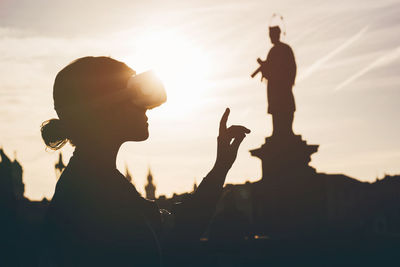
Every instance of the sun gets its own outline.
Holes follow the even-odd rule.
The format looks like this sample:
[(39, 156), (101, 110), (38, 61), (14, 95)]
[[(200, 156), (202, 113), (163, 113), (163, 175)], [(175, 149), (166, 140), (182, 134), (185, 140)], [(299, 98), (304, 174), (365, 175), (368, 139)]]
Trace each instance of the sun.
[(184, 116), (193, 111), (194, 108), (202, 105), (202, 97), (208, 86), (209, 75), (211, 74), (211, 65), (206, 53), (200, 45), (183, 34), (176, 31), (151, 31), (140, 36), (135, 36), (135, 45), (137, 54), (126, 61), (135, 62), (134, 68), (139, 66), (138, 73), (152, 68), (163, 82), (167, 92), (167, 103), (161, 107), (164, 114), (178, 116)]

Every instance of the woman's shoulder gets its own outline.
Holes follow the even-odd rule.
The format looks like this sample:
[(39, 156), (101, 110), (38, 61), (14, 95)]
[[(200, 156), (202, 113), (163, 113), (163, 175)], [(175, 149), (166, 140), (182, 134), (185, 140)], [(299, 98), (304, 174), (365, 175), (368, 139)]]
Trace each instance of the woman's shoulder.
[(71, 190), (76, 192), (74, 193), (79, 193), (80, 190), (76, 190), (79, 189), (83, 189), (84, 187), (88, 182), (87, 180), (90, 179), (90, 176), (84, 172), (85, 171), (80, 168), (78, 168), (72, 164), (68, 164), (60, 176), (57, 182), (55, 189), (55, 196), (63, 192), (67, 192)]
[(157, 204), (155, 201), (146, 199), (147, 198), (142, 197), (140, 193), (139, 193), (134, 185), (126, 179), (124, 175), (118, 171), (119, 180), (120, 186), (125, 188), (128, 192), (131, 198), (134, 198), (134, 200), (142, 209), (147, 210), (148, 210), (153, 213), (155, 212), (159, 213), (159, 209)]

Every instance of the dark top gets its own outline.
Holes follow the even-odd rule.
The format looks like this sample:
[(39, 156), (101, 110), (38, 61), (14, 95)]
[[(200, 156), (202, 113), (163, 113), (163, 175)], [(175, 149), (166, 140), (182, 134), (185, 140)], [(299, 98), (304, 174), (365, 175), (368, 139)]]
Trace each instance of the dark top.
[(262, 70), (263, 75), (268, 81), (267, 91), (268, 99), (268, 113), (272, 114), (282, 112), (295, 112), (295, 106), (294, 97), (292, 91), (292, 86), (294, 85), (296, 74), (296, 64), (293, 52), (290, 46), (284, 43), (280, 42), (272, 47), (267, 56), (267, 58), (263, 65)]
[(183, 246), (187, 243), (199, 240), (214, 212), (216, 204), (222, 191), (222, 185), (218, 174), (211, 172), (205, 177), (195, 193), (184, 203), (176, 205), (170, 213), (165, 211), (161, 212), (155, 202), (142, 198), (133, 185), (117, 170), (101, 170), (101, 166), (81, 166), (81, 161), (73, 156), (57, 183), (56, 190), (47, 213), (45, 224), (49, 240), (49, 256), (52, 262), (60, 266), (161, 266), (167, 250), (173, 246)]

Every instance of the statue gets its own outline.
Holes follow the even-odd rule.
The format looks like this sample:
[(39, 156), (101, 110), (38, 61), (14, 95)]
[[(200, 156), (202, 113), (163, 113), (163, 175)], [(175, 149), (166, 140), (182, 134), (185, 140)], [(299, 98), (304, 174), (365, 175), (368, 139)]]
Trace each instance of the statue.
[(301, 135), (295, 135), (292, 128), (294, 113), (296, 109), (292, 88), (295, 82), (296, 72), (296, 64), (294, 54), (290, 46), (280, 41), (281, 30), (285, 36), (285, 26), (283, 21), (283, 17), (277, 14), (273, 14), (271, 20), (277, 19), (281, 22), (277, 24), (270, 23), (269, 32), (269, 36), (273, 46), (270, 50), (265, 61), (258, 58), (257, 60), (260, 66), (250, 77), (254, 77), (260, 72), (262, 75), (261, 80), (267, 79), (267, 87), (268, 113), (272, 115), (273, 125), (273, 131), (272, 136), (265, 138), (265, 143), (260, 148), (256, 149), (250, 150), (251, 154), (261, 159), (262, 163), (262, 176), (264, 181), (279, 179), (276, 177), (293, 177), (294, 174), (311, 174), (315, 173), (315, 169), (309, 165), (313, 153), (317, 152), (319, 146), (307, 144)]
[(273, 136), (286, 137), (292, 136), (294, 135), (292, 127), (295, 109), (295, 103), (292, 88), (295, 82), (296, 72), (296, 64), (293, 51), (290, 46), (280, 41), (281, 30), (279, 26), (269, 27), (269, 36), (273, 45), (267, 56), (265, 62), (258, 57), (257, 61), (261, 66), (251, 75), (252, 79), (258, 72), (262, 73), (261, 81), (264, 77), (268, 82), (267, 88), (268, 108), (268, 113), (272, 115), (273, 123)]

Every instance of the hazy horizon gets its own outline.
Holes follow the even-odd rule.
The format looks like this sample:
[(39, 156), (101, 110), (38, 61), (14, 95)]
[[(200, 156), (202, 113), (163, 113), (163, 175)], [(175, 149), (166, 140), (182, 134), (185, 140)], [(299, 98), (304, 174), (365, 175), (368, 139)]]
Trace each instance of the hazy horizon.
[[(14, 150), (24, 170), (25, 196), (32, 199), (51, 198), (56, 184), (54, 165), (58, 158), (58, 152), (47, 152), (40, 136), (41, 122), (56, 116), (53, 106), (52, 87), (57, 72), (76, 58), (89, 55), (106, 55), (125, 62), (138, 72), (153, 68), (164, 75), (169, 99), (167, 104), (148, 112), (150, 137), (146, 142), (125, 144), (120, 151), (117, 164), (120, 171), (125, 173), (125, 164), (129, 167), (138, 190), (142, 193), (150, 165), (157, 187), (156, 195), (185, 192), (191, 190), (195, 179), (198, 184), (214, 164), (219, 120), (225, 108), (230, 106), (231, 112), (228, 124), (242, 124), (253, 130), (241, 146), (238, 157), (225, 183), (239, 183), (261, 179), (261, 160), (250, 155), (249, 150), (260, 147), (271, 132), (271, 116), (266, 114), (266, 88), (259, 78), (251, 79), (250, 75), (257, 67), (256, 57), (264, 58), (271, 46), (267, 33), (268, 20), (275, 11), (285, 16), (287, 35), (284, 40), (294, 49), (298, 70), (294, 93), (297, 107), (294, 123), (294, 131), (310, 144), (320, 144), (319, 151), (312, 156), (311, 165), (320, 172), (344, 174), (362, 181), (372, 181), (386, 174), (400, 174), (399, 110), (400, 28), (400, 3), (396, 1), (296, 1), (157, 1), (136, 2), (117, 0), (111, 3), (104, 1), (26, 1), (1, 1), (0, 6), (0, 121), (0, 145), (12, 159)], [(69, 146), (62, 149), (66, 164), (73, 150)]]

